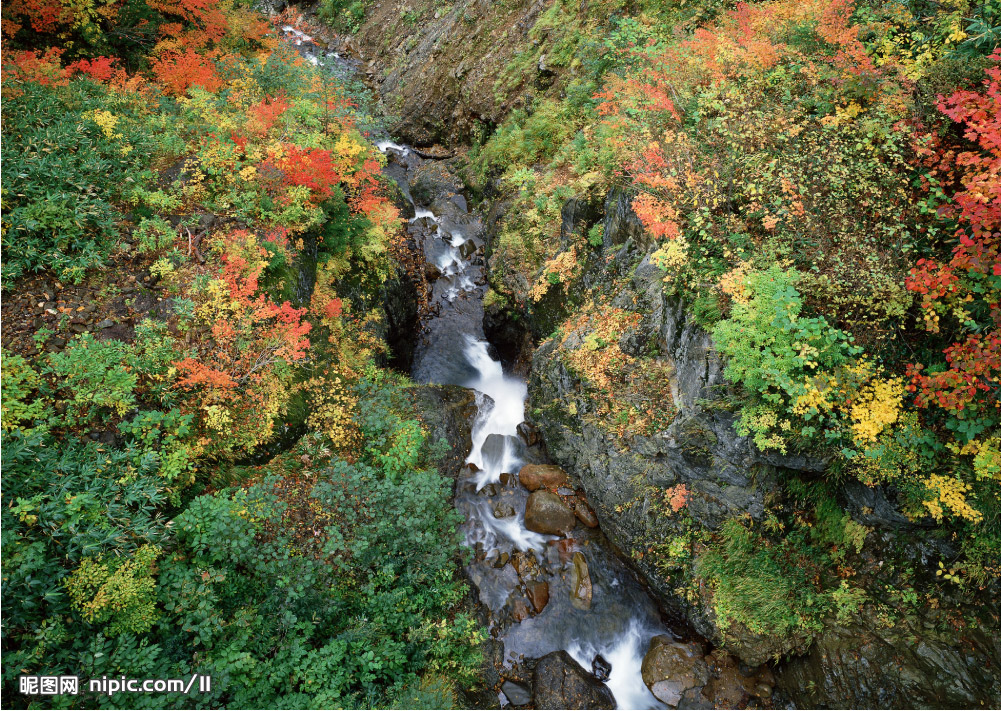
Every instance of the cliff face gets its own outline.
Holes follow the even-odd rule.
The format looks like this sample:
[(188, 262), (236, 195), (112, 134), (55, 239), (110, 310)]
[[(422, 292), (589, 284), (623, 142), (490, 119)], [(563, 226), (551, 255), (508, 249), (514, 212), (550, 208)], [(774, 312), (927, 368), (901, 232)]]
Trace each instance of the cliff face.
[[(412, 145), (461, 144), (492, 130), (511, 110), (528, 105), (542, 95), (558, 93), (567, 79), (575, 74), (578, 67), (567, 53), (554, 57), (552, 50), (559, 18), (555, 0), (513, 0), (507, 3), (488, 0), (461, 0), (444, 6), (431, 0), (410, 0), (406, 2), (381, 1), (372, 5), (357, 33), (346, 44), (346, 49), (360, 56), (364, 69), (383, 97), (393, 133)], [(588, 2), (574, 9), (574, 21), (580, 22), (589, 18)]]
[[(811, 457), (764, 455), (746, 438), (737, 434), (721, 360), (708, 333), (697, 325), (682, 302), (663, 297), (662, 273), (638, 244), (637, 223), (625, 196), (613, 193), (605, 203), (603, 219), (607, 258), (595, 261), (612, 265), (609, 272), (591, 272), (587, 280), (593, 284), (614, 282), (616, 265), (636, 264), (631, 278), (612, 301), (642, 314), (640, 325), (619, 344), (625, 353), (655, 343), (655, 352), (670, 366), (672, 401), (658, 404), (677, 413), (665, 430), (624, 440), (592, 413), (595, 405), (566, 361), (568, 343), (548, 338), (534, 352), (530, 393), (532, 410), (553, 459), (577, 476), (595, 509), (604, 531), (633, 563), (668, 610), (690, 622), (698, 632), (751, 665), (784, 657), (777, 669), (780, 689), (799, 706), (844, 707), (968, 706), (997, 703), (1001, 688), (996, 671), (1001, 663), (998, 638), (977, 629), (944, 635), (937, 626), (948, 613), (922, 622), (905, 618), (887, 621), (866, 605), (839, 620), (826, 616), (821, 629), (782, 634), (751, 630), (738, 623), (722, 627), (716, 613), (712, 591), (700, 577), (700, 559), (706, 550), (697, 534), (718, 531), (730, 519), (761, 521), (773, 503), (782, 497), (781, 479), (791, 476), (810, 478), (825, 470), (825, 462)], [(873, 556), (916, 566), (924, 566), (942, 543), (913, 530), (883, 491), (846, 484), (837, 496), (843, 507), (875, 532), (869, 545)], [(684, 518), (665, 505), (663, 491), (681, 484), (690, 492)], [(681, 539), (690, 549), (668, 562), (662, 551)]]

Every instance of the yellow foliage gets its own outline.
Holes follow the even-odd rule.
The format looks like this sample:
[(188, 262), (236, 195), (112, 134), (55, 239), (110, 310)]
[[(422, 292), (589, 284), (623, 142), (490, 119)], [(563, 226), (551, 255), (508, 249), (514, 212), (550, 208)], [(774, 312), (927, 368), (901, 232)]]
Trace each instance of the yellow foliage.
[(861, 443), (874, 442), (879, 434), (887, 427), (897, 421), (900, 414), (904, 391), (903, 381), (899, 378), (876, 379), (860, 392), (851, 409), (852, 428), (856, 441)]
[(977, 523), (983, 518), (982, 514), (968, 503), (966, 496), (972, 487), (956, 478), (934, 474), (923, 481), (925, 486), (932, 494), (932, 498), (924, 501), (924, 505), (936, 520), (941, 521), (945, 515), (947, 508), (952, 515), (972, 522)]
[(746, 305), (750, 302), (751, 295), (749, 288), (748, 276), (751, 269), (751, 263), (748, 261), (742, 261), (735, 267), (721, 277), (719, 284), (719, 288), (732, 299), (736, 304)]
[(688, 262), (688, 254), (687, 256), (688, 243), (682, 235), (669, 241), (662, 247), (656, 251), (651, 256), (651, 262), (667, 272), (664, 281), (671, 281), (675, 273)]

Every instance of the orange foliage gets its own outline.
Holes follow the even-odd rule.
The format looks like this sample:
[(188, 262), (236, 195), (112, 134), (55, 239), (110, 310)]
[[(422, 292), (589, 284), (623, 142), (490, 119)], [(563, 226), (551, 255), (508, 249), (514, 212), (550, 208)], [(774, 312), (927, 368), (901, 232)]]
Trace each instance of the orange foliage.
[(157, 81), (164, 89), (166, 93), (179, 96), (186, 94), (191, 87), (198, 86), (208, 91), (216, 91), (224, 85), (222, 79), (217, 75), (215, 65), (209, 57), (189, 49), (182, 53), (170, 53), (153, 60), (152, 70)]

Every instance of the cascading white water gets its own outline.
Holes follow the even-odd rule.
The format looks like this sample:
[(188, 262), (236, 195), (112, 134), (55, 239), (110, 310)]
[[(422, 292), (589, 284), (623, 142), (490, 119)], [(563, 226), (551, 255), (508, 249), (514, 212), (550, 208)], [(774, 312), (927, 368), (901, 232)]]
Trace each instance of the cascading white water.
[[(599, 654), (613, 667), (606, 682), (620, 708), (663, 708), (643, 683), (640, 671), (643, 657), (652, 636), (670, 632), (661, 624), (656, 606), (611, 552), (604, 548), (599, 534), (579, 528), (570, 540), (531, 531), (524, 525), (528, 491), (518, 484), (517, 475), (529, 455), (517, 429), (524, 422), (527, 385), (523, 379), (505, 373), (501, 363), (490, 355), (490, 345), (482, 336), (482, 299), (485, 289), (481, 266), (473, 266), (477, 244), (465, 245), (473, 238), (458, 228), (466, 218), (453, 212), (439, 216), (412, 201), (415, 213), (409, 222), (423, 241), (426, 258), (441, 273), (434, 286), (433, 307), (422, 377), (429, 381), (461, 385), (474, 390), (477, 413), (472, 427), (468, 477), (460, 482), (455, 503), (466, 519), (463, 530), (467, 544), (480, 552), (468, 570), (478, 588), (480, 602), (503, 620), (521, 589), (521, 574), (506, 562), (516, 553), (535, 561), (550, 589), (549, 603), (539, 612), (502, 629), (507, 662), (564, 649), (587, 670)], [(578, 609), (571, 600), (569, 559), (576, 550), (587, 555), (594, 597), (589, 609)], [(387, 140), (376, 144), (384, 153), (392, 152), (409, 161), (420, 161), (408, 148)]]
[(662, 632), (642, 625), (634, 618), (625, 633), (610, 641), (596, 645), (585, 640), (576, 640), (568, 646), (567, 651), (576, 661), (586, 668), (590, 666), (592, 660), (599, 654), (611, 665), (610, 677), (605, 682), (612, 692), (620, 709), (644, 709), (663, 708), (663, 704), (656, 699), (643, 682), (640, 670), (645, 652), (651, 638)]

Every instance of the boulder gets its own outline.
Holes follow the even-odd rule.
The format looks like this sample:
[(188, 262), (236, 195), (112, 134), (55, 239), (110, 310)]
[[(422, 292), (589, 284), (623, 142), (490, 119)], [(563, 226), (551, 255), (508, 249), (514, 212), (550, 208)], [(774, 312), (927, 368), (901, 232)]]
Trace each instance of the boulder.
[(573, 566), (571, 576), (571, 603), (576, 609), (586, 610), (590, 609), (593, 589), (588, 567), (585, 557), (582, 553), (576, 552), (573, 556)]
[(519, 479), (522, 485), (530, 491), (535, 491), (541, 488), (554, 489), (568, 482), (567, 474), (563, 469), (555, 465), (547, 464), (527, 464), (519, 471)]
[(548, 603), (549, 599), (549, 586), (548, 582), (542, 581), (531, 581), (526, 586), (526, 591), (529, 599), (536, 613), (540, 613)]
[(616, 705), (615, 699), (608, 687), (578, 664), (566, 651), (560, 650), (546, 655), (537, 661), (533, 680), (535, 708), (540, 709), (615, 709)]
[(656, 698), (671, 707), (677, 707), (686, 692), (706, 685), (709, 680), (709, 669), (697, 644), (678, 643), (663, 634), (652, 639), (641, 666), (641, 673), (644, 682)]
[(523, 684), (509, 680), (505, 680), (501, 686), (501, 690), (505, 695), (512, 706), (525, 706), (531, 703), (532, 699), (530, 690)]
[(540, 490), (532, 493), (526, 502), (525, 525), (529, 530), (540, 533), (557, 535), (566, 533), (573, 529), (576, 522), (575, 515), (559, 496), (548, 491)]
[(588, 528), (598, 528), (599, 522), (594, 511), (586, 501), (581, 497), (576, 497), (574, 501), (574, 512), (577, 518)]

